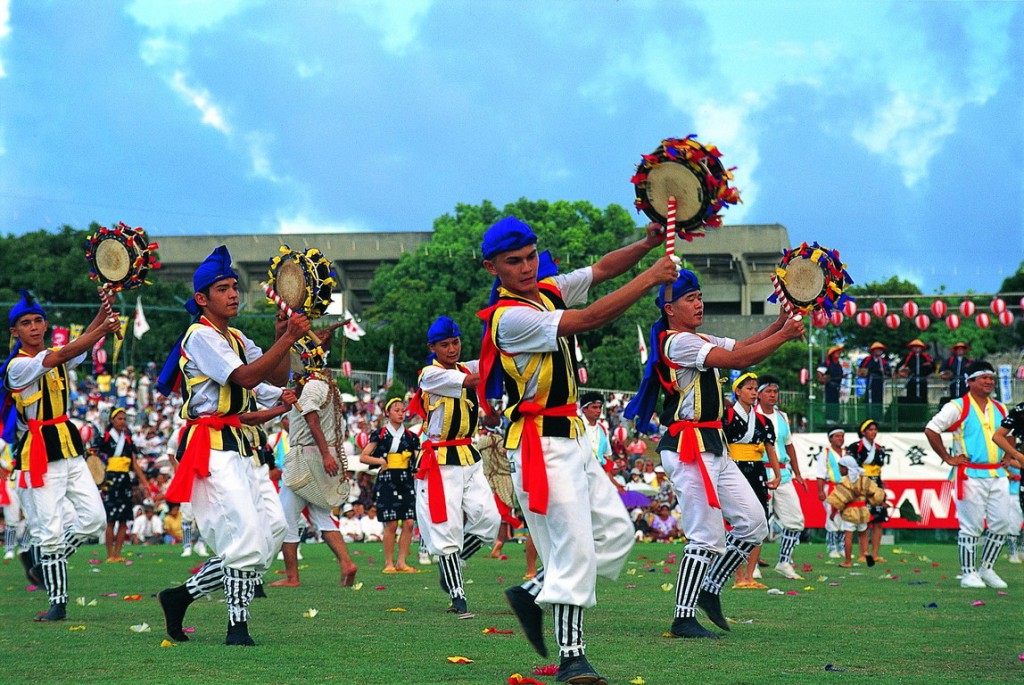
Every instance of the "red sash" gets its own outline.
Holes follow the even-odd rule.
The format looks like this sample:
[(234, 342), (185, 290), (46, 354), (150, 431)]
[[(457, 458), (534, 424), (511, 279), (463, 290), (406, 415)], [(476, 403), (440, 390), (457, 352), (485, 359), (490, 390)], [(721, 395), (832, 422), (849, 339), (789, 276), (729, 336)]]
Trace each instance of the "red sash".
[(537, 417), (572, 417), (578, 415), (578, 407), (576, 403), (545, 408), (532, 401), (523, 401), (518, 406), (518, 410), (522, 417), (521, 454), (523, 489), (528, 495), (528, 504), (530, 511), (545, 516), (547, 512), (549, 488), (544, 456), (536, 421)]
[(225, 416), (208, 416), (188, 420), (182, 431), (182, 436), (192, 426), (198, 427), (190, 436), (181, 460), (166, 494), (167, 501), (177, 503), (190, 502), (195, 477), (205, 478), (210, 475), (209, 461), (211, 452), (211, 443), (210, 434), (212, 430), (221, 431), (226, 427), (241, 428), (241, 423), (238, 415), (233, 414)]
[(443, 481), (437, 459), (436, 448), (466, 446), (472, 443), (471, 437), (453, 440), (434, 442), (429, 440), (422, 442), (421, 447), (420, 466), (414, 478), (422, 480), (426, 478), (428, 486), (428, 500), (431, 519), (432, 523), (442, 523), (447, 521), (446, 500)]
[(968, 478), (966, 471), (969, 469), (994, 470), (1005, 467), (1002, 463), (990, 464), (983, 464), (967, 463), (958, 465), (955, 472), (956, 486), (956, 497), (959, 501), (963, 499), (963, 484)]
[(53, 419), (45, 420), (28, 419), (27, 423), (31, 438), (31, 446), (29, 454), (29, 484), (26, 485), (24, 471), (21, 475), (20, 482), (20, 487), (42, 487), (44, 483), (44, 477), (48, 470), (48, 463), (45, 442), (42, 435), (42, 427), (61, 424), (69, 421), (67, 414)]
[(701, 428), (722, 429), (721, 420), (698, 422), (682, 420), (670, 424), (668, 431), (671, 436), (676, 437), (682, 429), (679, 453), (681, 461), (685, 463), (697, 462), (703, 480), (708, 503), (713, 508), (722, 509), (714, 487), (702, 458), (697, 439), (697, 429)]

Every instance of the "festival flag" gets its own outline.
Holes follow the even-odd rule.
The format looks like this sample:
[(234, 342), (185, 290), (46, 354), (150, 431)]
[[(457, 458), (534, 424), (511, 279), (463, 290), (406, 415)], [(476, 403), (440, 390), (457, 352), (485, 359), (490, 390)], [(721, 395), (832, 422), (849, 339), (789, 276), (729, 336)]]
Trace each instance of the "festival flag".
[(638, 323), (637, 325), (640, 361), (642, 365), (646, 365), (648, 358), (648, 351), (646, 342), (641, 328)]
[(144, 314), (143, 307), (141, 300), (141, 295), (137, 299), (137, 305), (134, 319), (133, 332), (136, 339), (140, 339), (151, 328)]
[(54, 326), (52, 330), (52, 345), (55, 347), (62, 347), (68, 344), (69, 340), (69, 329), (66, 327), (58, 326)]
[(113, 352), (112, 365), (116, 368), (118, 357), (123, 345), (123, 337), (127, 330), (128, 322), (128, 317), (121, 314), (118, 318), (120, 325), (120, 336), (115, 336), (114, 343), (114, 348)]
[(346, 322), (343, 328), (344, 334), (346, 337), (352, 340), (358, 340), (365, 335), (365, 331), (355, 320), (352, 314), (348, 310), (344, 310), (344, 317)]
[(81, 336), (84, 332), (84, 325), (80, 324), (70, 324), (70, 339), (72, 340), (76, 339)]
[(394, 355), (394, 347), (392, 343), (389, 347), (389, 351), (387, 368), (385, 382), (385, 388), (390, 388), (393, 381), (395, 360)]

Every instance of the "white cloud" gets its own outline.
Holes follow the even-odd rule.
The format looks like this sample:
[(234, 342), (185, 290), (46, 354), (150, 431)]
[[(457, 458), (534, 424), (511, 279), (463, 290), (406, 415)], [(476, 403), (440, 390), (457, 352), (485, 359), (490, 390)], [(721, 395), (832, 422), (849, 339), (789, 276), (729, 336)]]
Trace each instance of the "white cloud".
[(395, 55), (401, 56), (415, 43), (418, 37), (421, 23), (431, 7), (433, 0), (361, 0), (357, 2), (345, 2), (338, 6), (340, 10), (354, 14), (370, 27), (381, 34), (381, 45), (387, 51)]
[(139, 24), (153, 30), (169, 30), (191, 33), (212, 28), (226, 19), (243, 11), (254, 3), (243, 0), (217, 0), (213, 2), (206, 0), (177, 0), (170, 2), (166, 0), (134, 0), (125, 10)]
[(177, 69), (169, 80), (172, 89), (202, 114), (201, 120), (203, 124), (207, 125), (230, 137), (231, 127), (227, 122), (221, 109), (213, 100), (212, 95), (204, 88), (190, 86), (186, 81), (185, 73)]
[(312, 219), (302, 212), (288, 216), (278, 215), (276, 232), (284, 234), (319, 233), (330, 233), (363, 232), (369, 229), (365, 226), (355, 222), (349, 223), (334, 223)]
[[(10, 17), (10, 0), (0, 0), (0, 45), (11, 34)], [(2, 57), (0, 54), (0, 78), (5, 78), (7, 74)]]

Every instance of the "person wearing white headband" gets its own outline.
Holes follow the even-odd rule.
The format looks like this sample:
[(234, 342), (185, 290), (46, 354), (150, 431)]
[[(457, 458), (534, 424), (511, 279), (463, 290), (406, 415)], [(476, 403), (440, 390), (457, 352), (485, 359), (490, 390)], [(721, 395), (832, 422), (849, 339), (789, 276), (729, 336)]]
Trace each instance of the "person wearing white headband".
[(841, 557), (842, 537), (842, 531), (838, 521), (832, 516), (832, 510), (827, 501), (827, 497), (841, 479), (841, 475), (838, 462), (844, 454), (845, 431), (841, 428), (837, 427), (828, 431), (828, 437), (829, 445), (816, 457), (816, 477), (818, 498), (823, 503), (825, 510), (826, 547), (828, 556), (833, 559)]
[(1016, 463), (1008, 467), (1009, 473), (1009, 489), (1011, 498), (1010, 517), (1010, 528), (1007, 541), (1010, 564), (1024, 564), (1024, 512), (1024, 497), (1021, 490), (1021, 473), (1024, 468), (1024, 456), (1018, 446), (1020, 441), (1024, 439), (1024, 401), (1010, 410), (993, 437), (993, 441), (1004, 450), (1007, 456)]
[[(1007, 416), (1006, 408), (992, 397), (995, 387), (995, 371), (990, 363), (976, 360), (966, 370), (968, 392), (962, 397), (951, 400), (931, 419), (924, 431), (931, 447), (942, 461), (954, 467), (957, 516), (960, 524), (958, 539), (959, 553), (962, 570), (961, 588), (1006, 588), (1006, 584), (993, 569), (1010, 529), (1010, 514), (1009, 473), (1006, 467), (1011, 461), (993, 439), (999, 422)], [(947, 449), (940, 434), (946, 431), (953, 432), (953, 452)], [(980, 567), (977, 561), (977, 545), (983, 534), (985, 539), (982, 549)]]

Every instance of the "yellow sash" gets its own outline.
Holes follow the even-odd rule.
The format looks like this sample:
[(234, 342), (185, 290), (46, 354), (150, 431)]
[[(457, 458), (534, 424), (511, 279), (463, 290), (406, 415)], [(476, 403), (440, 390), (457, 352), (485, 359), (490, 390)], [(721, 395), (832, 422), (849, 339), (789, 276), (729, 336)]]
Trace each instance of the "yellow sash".
[(868, 477), (880, 477), (881, 473), (881, 466), (874, 464), (867, 464), (863, 466), (864, 475)]
[(765, 450), (762, 444), (752, 444), (736, 443), (728, 445), (728, 451), (730, 458), (736, 461), (761, 461), (764, 454)]
[(121, 472), (126, 473), (130, 470), (131, 461), (131, 457), (115, 456), (108, 459), (106, 470), (109, 472)]
[(387, 454), (387, 464), (389, 469), (407, 469), (412, 455), (411, 451), (403, 451), (405, 452), (391, 453)]

